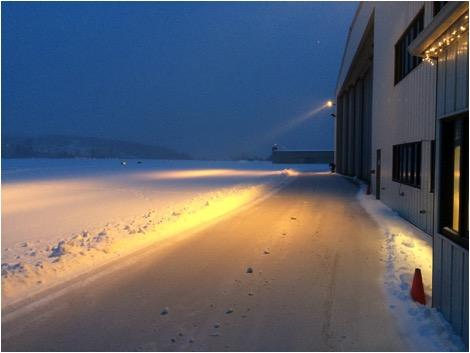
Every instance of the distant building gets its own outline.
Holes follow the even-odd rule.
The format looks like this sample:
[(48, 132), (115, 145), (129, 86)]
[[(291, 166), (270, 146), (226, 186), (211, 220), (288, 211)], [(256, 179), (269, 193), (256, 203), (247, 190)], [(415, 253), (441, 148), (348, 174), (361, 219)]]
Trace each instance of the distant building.
[(363, 2), (359, 6), (351, 26), (339, 74), (336, 92), (335, 161), (339, 173), (360, 178), (370, 183), (376, 197), (398, 212), (406, 219), (433, 237), (433, 306), (440, 310), (468, 345), (468, 287), (468, 100), (469, 96), (468, 47), (468, 2)]
[(278, 164), (302, 164), (306, 163), (315, 164), (328, 164), (334, 161), (334, 151), (330, 151), (326, 150), (325, 151), (317, 150), (283, 150), (279, 149), (277, 145), (274, 145), (272, 149), (272, 154), (271, 158), (273, 163)]

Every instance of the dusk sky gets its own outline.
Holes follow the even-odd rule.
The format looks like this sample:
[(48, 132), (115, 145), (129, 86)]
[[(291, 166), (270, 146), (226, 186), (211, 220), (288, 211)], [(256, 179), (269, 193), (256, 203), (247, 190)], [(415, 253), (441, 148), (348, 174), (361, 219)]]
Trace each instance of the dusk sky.
[(327, 109), (287, 130), (281, 127), (332, 98), (349, 26), (357, 6), (356, 2), (273, 3), (52, 3), (2, 2), (2, 134), (28, 135), (65, 134), (118, 139), (165, 146), (198, 158), (227, 158), (244, 154), (267, 157), (273, 142), (291, 149), (329, 149), (333, 147), (333, 121)]

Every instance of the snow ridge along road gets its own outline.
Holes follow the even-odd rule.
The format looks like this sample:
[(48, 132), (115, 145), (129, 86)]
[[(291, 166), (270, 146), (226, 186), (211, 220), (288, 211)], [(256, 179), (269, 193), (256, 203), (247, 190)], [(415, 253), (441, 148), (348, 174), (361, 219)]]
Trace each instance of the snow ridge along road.
[[(4, 316), (19, 307), (24, 310), (24, 304), (35, 300), (43, 294), (51, 292), (51, 288), (63, 287), (73, 279), (94, 271), (107, 264), (144, 249), (156, 242), (171, 241), (176, 235), (210, 223), (256, 200), (260, 199), (287, 182), (291, 173), (269, 163), (256, 163), (177, 161), (129, 161), (125, 163), (115, 160), (7, 160), (3, 162), (2, 207), (2, 305)], [(313, 170), (325, 170), (326, 166), (307, 166)]]

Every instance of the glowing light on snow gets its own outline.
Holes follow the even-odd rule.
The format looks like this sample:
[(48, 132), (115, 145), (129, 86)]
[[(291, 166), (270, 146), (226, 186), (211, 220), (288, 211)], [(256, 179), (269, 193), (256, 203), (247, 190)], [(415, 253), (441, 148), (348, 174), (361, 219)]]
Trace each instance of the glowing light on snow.
[[(263, 185), (251, 185), (222, 188), (193, 197), (189, 200), (179, 202), (150, 216), (139, 216), (126, 223), (112, 222), (103, 227), (98, 226), (89, 228), (86, 232), (72, 234), (61, 241), (63, 252), (56, 258), (61, 260), (53, 263), (48, 256), (51, 250), (45, 251), (40, 247), (42, 243), (38, 244), (37, 255), (22, 259), (22, 265), (27, 276), (21, 275), (9, 276), (8, 280), (2, 279), (2, 299), (7, 303), (12, 303), (27, 296), (41, 292), (48, 288), (81, 275), (117, 259), (132, 255), (139, 256), (139, 251), (159, 242), (164, 241), (179, 241), (184, 237), (190, 237), (193, 230), (209, 225), (230, 213), (237, 210), (266, 194), (270, 188)], [(14, 208), (9, 212), (20, 213), (26, 209), (36, 209), (40, 205), (33, 204), (21, 205), (30, 198), (31, 193), (26, 192), (20, 196), (21, 201), (16, 205), (8, 205)], [(216, 175), (221, 172), (208, 170), (188, 174), (192, 175)], [(46, 221), (56, 226), (60, 226), (57, 222), (55, 217), (51, 215)], [(46, 200), (47, 205), (61, 203), (61, 200)], [(42, 263), (41, 268), (34, 265), (38, 261)], [(175, 175), (186, 177), (184, 173)], [(51, 243), (49, 248), (53, 246), (58, 243)], [(34, 191), (35, 184), (29, 191)], [(67, 186), (68, 182), (62, 182)], [(17, 192), (22, 191), (15, 188)]]
[[(61, 161), (57, 172), (45, 169), (43, 164), (29, 161), (17, 176), (17, 167), (11, 169), (15, 174), (2, 184), (2, 262), (8, 265), (2, 280), (2, 303), (8, 305), (86, 273), (114, 260), (138, 257), (141, 250), (163, 241), (168, 245), (188, 237), (196, 230), (243, 208), (254, 200), (262, 200), (289, 177), (326, 170), (326, 166), (308, 167), (308, 171), (282, 170), (265, 164), (213, 163), (214, 167), (205, 167), (208, 163), (188, 162), (178, 162), (179, 168), (173, 167), (176, 162), (145, 161), (144, 168), (128, 161), (128, 167), (122, 169), (118, 161)], [(33, 175), (29, 170), (38, 170)], [(22, 173), (29, 178), (21, 178)]]
[(209, 178), (219, 178), (242, 177), (264, 177), (285, 174), (290, 175), (284, 171), (273, 171), (251, 170), (222, 169), (221, 169), (198, 169), (194, 170), (180, 170), (176, 171), (154, 172), (147, 173), (141, 176), (145, 178), (156, 180), (165, 180), (186, 179)]

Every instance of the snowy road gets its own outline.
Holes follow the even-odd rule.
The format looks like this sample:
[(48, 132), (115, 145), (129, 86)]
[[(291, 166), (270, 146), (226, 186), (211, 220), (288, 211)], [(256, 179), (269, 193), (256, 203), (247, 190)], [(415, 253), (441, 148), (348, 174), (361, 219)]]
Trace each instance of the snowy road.
[[(167, 246), (156, 246), (142, 254), (137, 260), (127, 259), (128, 264), (91, 279), (68, 291), (62, 296), (38, 306), (31, 312), (8, 319), (2, 318), (2, 350), (163, 350), (167, 351), (184, 350), (266, 350), (270, 351), (353, 350), (391, 351), (408, 349), (404, 336), (399, 331), (387, 305), (383, 288), (384, 265), (380, 260), (380, 249), (383, 239), (378, 228), (361, 207), (356, 197), (357, 187), (339, 176), (317, 174), (299, 177), (273, 196), (180, 242), (173, 242)], [(254, 272), (247, 273), (249, 266)]]
[(285, 170), (283, 165), (274, 165), (268, 162), (236, 162), (132, 160), (123, 165), (119, 160), (24, 160), (2, 160), (2, 309), (16, 305), (28, 298), (90, 271), (181, 233), (186, 233), (198, 226), (210, 224), (224, 216), (266, 196), (274, 189), (289, 181), (289, 174), (295, 174), (299, 170), (326, 170), (326, 165), (312, 165), (294, 166), (296, 170)]

